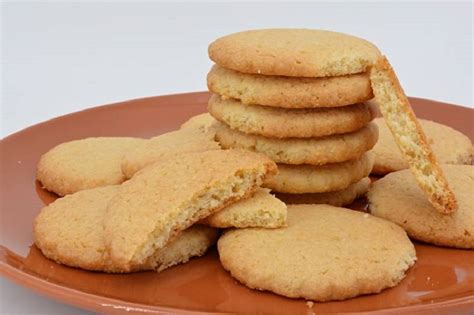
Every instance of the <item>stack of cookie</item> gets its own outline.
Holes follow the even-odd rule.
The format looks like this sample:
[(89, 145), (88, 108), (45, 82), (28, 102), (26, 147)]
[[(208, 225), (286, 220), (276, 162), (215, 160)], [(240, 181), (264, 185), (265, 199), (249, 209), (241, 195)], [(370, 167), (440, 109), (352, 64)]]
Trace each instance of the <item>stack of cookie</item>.
[(299, 29), (270, 29), (236, 33), (220, 38), (209, 46), (209, 56), (216, 63), (208, 75), (208, 87), (214, 94), (210, 99), (208, 108), (211, 115), (221, 122), (216, 133), (216, 138), (223, 148), (240, 148), (263, 153), (278, 163), (279, 174), (266, 183), (267, 187), (280, 194), (282, 199), (291, 203), (327, 203), (339, 206), (351, 203), (356, 198), (367, 191), (370, 182), (368, 176), (372, 168), (373, 156), (369, 151), (376, 143), (378, 136), (377, 126), (371, 122), (375, 114), (367, 102), (373, 95), (367, 70), (380, 56), (378, 49), (367, 41), (348, 35), (326, 31)]

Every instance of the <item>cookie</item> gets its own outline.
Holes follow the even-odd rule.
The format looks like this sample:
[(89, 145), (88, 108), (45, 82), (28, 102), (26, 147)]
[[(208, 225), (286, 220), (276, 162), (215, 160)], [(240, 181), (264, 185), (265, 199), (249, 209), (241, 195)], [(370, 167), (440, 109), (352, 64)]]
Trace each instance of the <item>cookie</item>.
[(370, 212), (375, 215), (391, 221), (403, 227), (411, 238), (436, 245), (463, 248), (474, 248), (474, 210), (473, 206), (474, 186), (474, 165), (442, 165), (443, 169), (447, 179), (456, 196), (459, 206), (457, 211), (448, 215), (437, 212), (426, 198), (423, 192), (418, 186), (413, 174), (408, 170), (394, 172), (375, 182), (368, 194)]
[(50, 150), (41, 157), (37, 167), (37, 179), (40, 181), (44, 188), (61, 196), (74, 193), (81, 190), (110, 185), (119, 184), (126, 179), (123, 175), (121, 169), (121, 161), (125, 153), (139, 146), (146, 141), (145, 139), (121, 137), (98, 137), (96, 138), (89, 138), (62, 143)]
[[(471, 164), (473, 149), (472, 143), (468, 137), (460, 132), (448, 126), (428, 120), (418, 119), (419, 122), (431, 146), (433, 153), (440, 164)], [(409, 167), (407, 162), (394, 140), (392, 135), (383, 118), (378, 118), (374, 121), (379, 129), (379, 139), (373, 150), (375, 157), (374, 167), (372, 173), (382, 175), (392, 172), (405, 169)]]
[(214, 65), (207, 77), (207, 84), (210, 91), (228, 98), (238, 99), (245, 105), (262, 105), (283, 108), (303, 108), (336, 107), (359, 103), (371, 99), (373, 95), (368, 74), (367, 72), (335, 77), (313, 78), (262, 75), (242, 73)]
[(216, 120), (208, 113), (204, 113), (194, 116), (193, 116), (181, 125), (180, 129), (193, 129), (203, 133), (211, 133), (213, 137), (215, 134), (215, 130), (217, 126)]
[(135, 173), (147, 166), (157, 161), (174, 156), (178, 154), (221, 149), (219, 145), (215, 140), (213, 133), (203, 133), (198, 131), (193, 128), (188, 128), (166, 133), (152, 138), (133, 149), (128, 152), (123, 157), (121, 165), (121, 169), (123, 174), (127, 179), (132, 177)]
[(61, 264), (93, 271), (101, 271), (115, 273), (154, 269), (160, 271), (174, 265), (188, 261), (191, 257), (203, 255), (209, 246), (214, 244), (217, 239), (217, 230), (199, 225), (193, 226), (186, 230), (163, 248), (153, 254), (151, 258), (145, 263), (126, 270), (114, 265), (108, 258), (105, 246), (103, 228), (103, 223), (108, 203), (119, 190), (117, 185), (84, 190), (57, 200), (41, 210), (35, 221), (34, 228), (35, 243), (45, 256)]
[(245, 105), (238, 101), (233, 99), (223, 99), (219, 96), (215, 94), (210, 99), (208, 105), (208, 109), (211, 115), (216, 119), (228, 125), (233, 129), (245, 133), (259, 135), (272, 138), (303, 138), (320, 137), (330, 135), (347, 133), (355, 131), (364, 127), (374, 118), (375, 111), (371, 110), (368, 104), (359, 104), (335, 108), (291, 109), (285, 109), (254, 105), (251, 106)]
[(178, 155), (159, 163), (155, 163), (143, 169), (132, 178), (121, 185), (118, 194), (109, 202), (106, 218), (104, 222), (106, 246), (112, 262), (126, 270), (147, 260), (154, 251), (166, 245), (168, 241), (181, 231), (195, 223), (232, 203), (251, 195), (262, 183), (266, 178), (276, 173), (276, 164), (263, 155), (241, 150), (214, 150), (203, 152)]
[(385, 57), (379, 60), (371, 69), (370, 74), (372, 88), (374, 92), (376, 102), (397, 144), (406, 160), (418, 183), (426, 194), (430, 201), (437, 210), (442, 213), (450, 213), (455, 211), (457, 207), (455, 196), (450, 189), (441, 169), (438, 164), (427, 139), (417, 119), (401, 86), (395, 73)]
[(327, 204), (335, 206), (344, 206), (349, 205), (359, 198), (366, 194), (369, 189), (371, 180), (367, 177), (351, 185), (344, 189), (336, 191), (321, 193), (292, 194), (281, 193), (277, 193), (276, 196), (280, 199), (287, 204)]
[(310, 138), (300, 139), (296, 138), (284, 139), (279, 139), (247, 134), (231, 129), (226, 125), (221, 123), (218, 128), (216, 134), (216, 140), (219, 141), (223, 148), (239, 148), (262, 153), (266, 155), (276, 162), (286, 164), (304, 164), (321, 165), (331, 163), (336, 163), (360, 158), (363, 154), (374, 146), (377, 140), (378, 135), (377, 126), (372, 123), (361, 129), (351, 133), (330, 136), (319, 138)]
[(232, 227), (239, 228), (253, 227), (272, 228), (277, 228), (286, 226), (287, 208), (285, 204), (277, 198), (270, 194), (270, 190), (261, 188), (256, 191), (252, 197), (241, 200), (203, 219), (200, 223), (217, 228), (228, 228)]
[(264, 187), (269, 188), (275, 192), (299, 194), (308, 193), (318, 193), (329, 192), (344, 189), (356, 182), (369, 175), (372, 168), (374, 157), (372, 153), (368, 152), (359, 159), (343, 162), (318, 166), (312, 165), (300, 165), (278, 164), (278, 174), (264, 183)]
[(251, 289), (266, 290), (291, 298), (303, 298), (316, 301), (342, 300), (364, 294), (377, 293), (386, 288), (393, 287), (403, 279), (408, 268), (413, 265), (416, 259), (415, 249), (402, 228), (388, 221), (364, 213), (326, 205), (289, 205), (288, 210), (288, 228), (268, 229), (255, 228), (230, 230), (218, 239), (218, 248), (220, 260), (224, 268), (230, 272), (232, 276)]
[(379, 58), (380, 53), (376, 46), (365, 40), (350, 35), (329, 31), (305, 29), (263, 29), (239, 32), (222, 37), (210, 44), (208, 51), (210, 59), (222, 67), (245, 73), (298, 77), (322, 77), (337, 76), (364, 72)]

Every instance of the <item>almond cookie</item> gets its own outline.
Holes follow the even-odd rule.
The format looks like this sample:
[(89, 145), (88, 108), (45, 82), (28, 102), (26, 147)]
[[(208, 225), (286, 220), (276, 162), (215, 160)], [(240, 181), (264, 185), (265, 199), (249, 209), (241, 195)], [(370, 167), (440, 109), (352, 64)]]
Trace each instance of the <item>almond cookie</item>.
[(62, 264), (89, 270), (116, 273), (144, 270), (155, 270), (160, 271), (177, 264), (187, 262), (191, 257), (203, 255), (208, 248), (216, 242), (218, 234), (217, 230), (199, 225), (193, 226), (186, 230), (160, 250), (156, 251), (146, 263), (140, 265), (136, 265), (129, 269), (123, 269), (113, 264), (108, 257), (105, 247), (103, 228), (103, 223), (108, 203), (119, 190), (119, 186), (107, 186), (99, 188), (84, 190), (57, 200), (41, 210), (35, 221), (34, 228), (35, 243), (45, 256)]
[(276, 192), (297, 194), (310, 193), (318, 193), (334, 191), (343, 189), (369, 175), (372, 168), (374, 157), (372, 153), (368, 152), (359, 159), (336, 163), (317, 166), (313, 165), (300, 165), (278, 164), (278, 174), (264, 183), (264, 187), (269, 188)]
[[(423, 130), (439, 163), (444, 164), (471, 164), (473, 149), (472, 143), (468, 137), (460, 132), (448, 126), (428, 120), (418, 119), (419, 123)], [(397, 145), (383, 118), (378, 118), (374, 121), (379, 129), (379, 139), (373, 150), (375, 157), (374, 166), (372, 172), (381, 175), (400, 170), (407, 169), (409, 166)]]
[(437, 245), (461, 248), (474, 248), (474, 210), (473, 206), (474, 186), (474, 165), (442, 165), (443, 169), (447, 179), (456, 196), (459, 206), (457, 211), (448, 215), (437, 212), (426, 198), (423, 192), (418, 186), (413, 174), (408, 170), (394, 172), (375, 182), (368, 194), (370, 211), (375, 215), (391, 221), (403, 227), (411, 238)]
[(232, 227), (241, 228), (251, 227), (276, 228), (286, 226), (287, 209), (287, 205), (271, 194), (269, 189), (261, 188), (256, 191), (254, 195), (249, 198), (241, 200), (205, 218), (200, 223), (218, 228), (228, 228)]
[(316, 301), (342, 300), (364, 294), (377, 293), (386, 288), (395, 286), (403, 279), (408, 268), (413, 265), (416, 259), (415, 249), (403, 229), (395, 224), (368, 214), (327, 205), (289, 205), (288, 210), (288, 228), (268, 229), (254, 228), (228, 230), (218, 241), (218, 249), (221, 262), (224, 268), (230, 272), (232, 276), (250, 288), (260, 290), (267, 290), (291, 298), (303, 298)]
[(336, 163), (360, 158), (363, 154), (374, 146), (377, 140), (378, 135), (377, 126), (370, 122), (366, 127), (351, 133), (329, 136), (318, 138), (308, 138), (300, 139), (296, 138), (282, 139), (271, 138), (255, 135), (246, 134), (232, 129), (226, 125), (221, 123), (218, 128), (216, 134), (216, 140), (218, 140), (223, 148), (239, 148), (262, 153), (266, 155), (276, 162), (286, 164), (304, 164), (321, 165), (331, 163)]
[(112, 263), (126, 270), (132, 266), (142, 264), (158, 249), (163, 248), (171, 238), (198, 221), (222, 209), (232, 203), (251, 195), (267, 177), (275, 174), (277, 170), (275, 163), (263, 155), (241, 150), (213, 150), (204, 152), (183, 154), (151, 165), (138, 172), (134, 177), (121, 185), (118, 194), (110, 201), (104, 225), (106, 244)]
[(123, 156), (121, 167), (123, 175), (128, 179), (132, 177), (137, 172), (147, 166), (159, 160), (179, 154), (212, 150), (216, 150), (221, 149), (219, 145), (214, 139), (214, 133), (203, 133), (193, 128), (185, 128), (185, 129), (169, 132), (152, 138), (133, 149)]
[(364, 72), (380, 57), (380, 53), (376, 46), (365, 40), (350, 35), (329, 31), (305, 29), (262, 29), (239, 32), (222, 37), (211, 43), (208, 50), (210, 59), (220, 66), (240, 72), (247, 73), (296, 77), (322, 77), (337, 76)]
[(374, 92), (376, 102), (397, 144), (406, 160), (418, 183), (426, 194), (430, 201), (437, 210), (442, 213), (450, 213), (455, 211), (457, 207), (455, 196), (450, 189), (441, 169), (438, 164), (427, 139), (414, 113), (394, 71), (385, 57), (383, 57), (371, 68), (370, 75), (372, 88)]
[(89, 138), (67, 142), (58, 145), (43, 155), (40, 160), (37, 167), (37, 178), (42, 184), (44, 188), (61, 196), (74, 193), (81, 190), (122, 183), (126, 178), (122, 175), (121, 166), (122, 157), (128, 152), (134, 149), (148, 140), (143, 139), (122, 137), (99, 137), (97, 138)]
[(215, 94), (210, 98), (208, 105), (208, 109), (211, 115), (218, 120), (228, 125), (233, 129), (245, 133), (259, 135), (272, 138), (307, 138), (316, 137), (353, 132), (366, 126), (374, 117), (374, 113), (368, 104), (359, 104), (335, 108), (291, 109), (285, 109), (254, 105), (252, 106), (245, 105), (238, 101), (233, 99), (224, 100), (219, 96)]
[(335, 107), (344, 106), (363, 102), (372, 98), (373, 96), (368, 73), (361, 73), (342, 76), (318, 78), (310, 78), (262, 75), (242, 73), (214, 65), (207, 77), (207, 84), (210, 91), (228, 98), (239, 99), (243, 104), (250, 105), (256, 104), (282, 108), (302, 108)]
[(359, 198), (366, 194), (369, 189), (371, 180), (367, 177), (351, 185), (344, 189), (336, 191), (320, 193), (293, 194), (279, 193), (276, 194), (277, 197), (287, 204), (327, 204), (339, 207), (349, 205)]

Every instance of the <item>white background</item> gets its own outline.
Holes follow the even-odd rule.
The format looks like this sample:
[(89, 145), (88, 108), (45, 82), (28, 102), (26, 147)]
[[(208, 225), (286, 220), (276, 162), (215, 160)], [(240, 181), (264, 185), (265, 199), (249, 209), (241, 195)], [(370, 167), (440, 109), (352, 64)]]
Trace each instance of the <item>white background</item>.
[[(377, 44), (394, 66), (408, 95), (433, 99), (472, 107), (472, 3), (438, 2), (358, 3), (354, 2), (340, 3), (203, 3), (101, 2), (74, 3), (62, 1), (51, 3), (2, 3), (2, 41), (1, 132), (2, 137), (35, 123), (60, 115), (106, 103), (147, 96), (205, 90), (205, 76), (211, 64), (207, 57), (207, 45), (214, 39), (225, 34), (245, 29), (268, 27), (293, 27), (320, 28), (345, 32), (365, 38)], [(83, 312), (34, 295), (2, 278), (1, 283), (1, 313), (76, 314)]]

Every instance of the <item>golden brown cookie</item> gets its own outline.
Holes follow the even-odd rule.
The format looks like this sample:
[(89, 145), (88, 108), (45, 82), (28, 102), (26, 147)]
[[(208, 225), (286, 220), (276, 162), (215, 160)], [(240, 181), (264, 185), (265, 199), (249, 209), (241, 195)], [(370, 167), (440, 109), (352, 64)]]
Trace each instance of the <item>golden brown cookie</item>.
[(438, 164), (427, 139), (418, 121), (400, 84), (396, 75), (387, 59), (383, 56), (372, 68), (370, 72), (371, 83), (375, 98), (374, 98), (388, 126), (392, 133), (397, 144), (410, 167), (418, 183), (427, 196), (430, 201), (437, 210), (442, 213), (450, 213), (455, 211), (457, 207), (456, 199), (453, 193), (450, 189), (441, 169)]
[[(468, 137), (460, 132), (448, 126), (428, 120), (418, 119), (419, 123), (423, 130), (439, 163), (444, 164), (471, 164), (473, 149), (472, 143)], [(373, 150), (375, 157), (374, 167), (372, 173), (381, 175), (400, 170), (407, 169), (409, 166), (397, 145), (383, 118), (378, 118), (374, 121), (379, 129), (379, 139)]]
[(224, 268), (230, 272), (232, 276), (250, 288), (270, 291), (291, 298), (303, 298), (316, 301), (342, 300), (364, 294), (377, 293), (386, 288), (395, 286), (403, 279), (408, 268), (412, 266), (416, 259), (415, 249), (402, 228), (390, 222), (368, 214), (327, 205), (289, 205), (288, 210), (288, 228), (268, 229), (254, 228), (228, 230), (218, 241), (219, 258)]
[(203, 133), (210, 133), (213, 137), (215, 134), (215, 130), (217, 126), (217, 123), (215, 119), (208, 113), (204, 113), (194, 116), (193, 116), (181, 125), (180, 129), (193, 129)]
[(129, 269), (123, 269), (119, 266), (114, 265), (107, 255), (104, 239), (103, 224), (108, 202), (119, 192), (119, 186), (106, 186), (99, 188), (84, 190), (57, 200), (41, 210), (35, 221), (34, 229), (35, 243), (45, 256), (59, 263), (88, 270), (116, 273), (153, 269), (160, 271), (177, 264), (187, 262), (191, 257), (203, 255), (209, 246), (214, 244), (217, 239), (217, 230), (199, 225), (193, 226), (186, 230), (160, 250), (154, 253), (148, 261), (140, 265), (136, 265)]
[(364, 72), (380, 57), (380, 53), (376, 46), (365, 40), (350, 35), (329, 31), (305, 29), (262, 29), (239, 32), (222, 37), (211, 43), (208, 50), (210, 59), (222, 67), (245, 73), (299, 77), (320, 77), (337, 76)]
[(207, 132), (203, 133), (193, 128), (186, 128), (180, 130), (169, 132), (150, 139), (125, 154), (122, 159), (121, 168), (123, 174), (126, 178), (130, 178), (137, 172), (147, 166), (157, 161), (172, 157), (178, 154), (194, 152), (199, 152), (211, 150), (216, 150), (221, 149), (219, 145), (214, 139), (214, 134)]
[(299, 194), (308, 193), (319, 193), (335, 191), (344, 189), (356, 182), (369, 175), (372, 168), (374, 158), (373, 153), (369, 152), (364, 154), (361, 158), (344, 162), (317, 166), (311, 165), (300, 165), (278, 164), (278, 174), (264, 183), (264, 187), (270, 188), (275, 192)]
[(247, 134), (231, 129), (226, 125), (221, 123), (216, 133), (216, 140), (218, 140), (223, 148), (239, 148), (262, 153), (266, 155), (276, 162), (286, 164), (304, 164), (321, 165), (331, 163), (336, 163), (360, 158), (363, 154), (374, 146), (377, 140), (378, 135), (377, 126), (370, 122), (366, 127), (351, 133), (314, 138), (297, 139), (299, 138), (279, 139)]
[(232, 227), (241, 228), (251, 227), (276, 228), (286, 226), (287, 207), (284, 203), (274, 196), (270, 194), (270, 190), (262, 188), (256, 191), (251, 197), (244, 199), (232, 204), (221, 210), (203, 219), (199, 223), (218, 228), (228, 228)]
[(292, 194), (282, 193), (277, 193), (276, 196), (287, 204), (327, 204), (339, 207), (340, 206), (345, 206), (349, 205), (359, 198), (366, 194), (369, 189), (371, 181), (368, 176), (344, 189), (336, 191), (321, 193)]
[(370, 211), (375, 215), (391, 221), (403, 227), (412, 238), (437, 245), (462, 248), (474, 248), (474, 210), (473, 205), (474, 197), (474, 165), (442, 165), (444, 173), (457, 199), (459, 207), (457, 211), (448, 215), (437, 212), (426, 198), (423, 192), (418, 186), (413, 174), (408, 170), (394, 172), (375, 182), (368, 194)]
[(233, 129), (245, 133), (259, 135), (272, 138), (304, 138), (319, 137), (352, 132), (362, 128), (368, 124), (374, 117), (375, 113), (368, 104), (359, 104), (335, 108), (291, 109), (274, 108), (270, 107), (254, 105), (250, 106), (233, 99), (224, 100), (218, 95), (214, 94), (209, 100), (208, 107), (210, 114)]
[(63, 143), (58, 145), (50, 150), (41, 157), (37, 167), (37, 178), (42, 184), (44, 188), (61, 196), (74, 193), (81, 190), (110, 185), (119, 184), (126, 180), (121, 171), (121, 164), (122, 158), (128, 151), (132, 150), (145, 142), (145, 139), (121, 137), (100, 137), (96, 138), (87, 138)]
[(178, 155), (159, 163), (155, 163), (143, 169), (132, 178), (121, 185), (119, 191), (109, 203), (105, 222), (104, 220), (106, 245), (112, 263), (126, 270), (147, 260), (156, 250), (164, 247), (176, 234), (202, 219), (235, 202), (252, 194), (267, 177), (276, 174), (276, 164), (263, 155), (241, 150), (214, 150), (203, 152)]
[(317, 78), (311, 78), (261, 75), (257, 74), (248, 74), (227, 69), (214, 65), (207, 77), (207, 84), (210, 91), (228, 98), (238, 99), (245, 105), (262, 105), (283, 108), (303, 108), (336, 107), (359, 103), (370, 100), (373, 96), (368, 73), (360, 73), (342, 76)]

